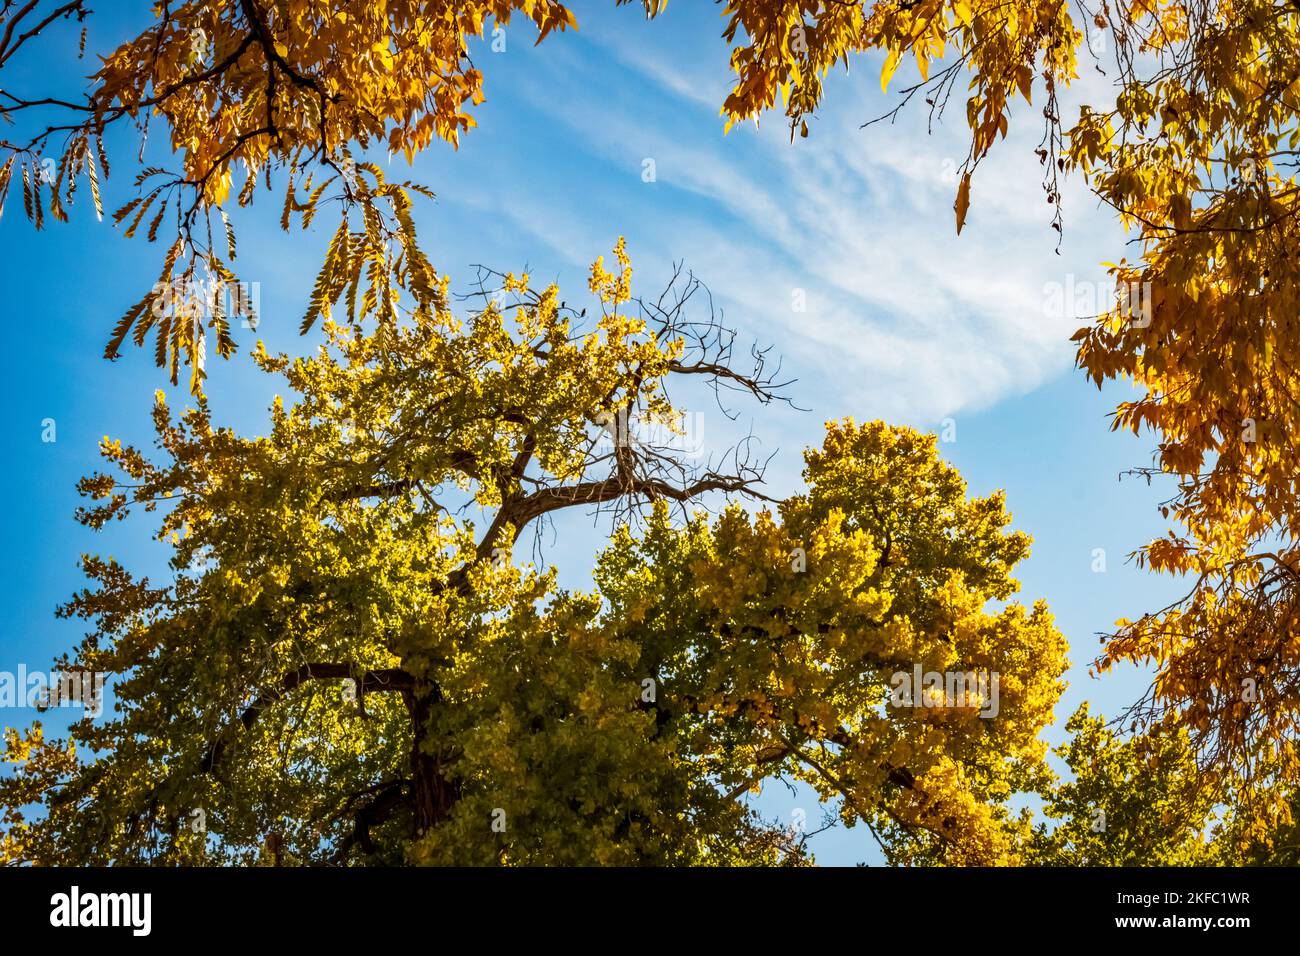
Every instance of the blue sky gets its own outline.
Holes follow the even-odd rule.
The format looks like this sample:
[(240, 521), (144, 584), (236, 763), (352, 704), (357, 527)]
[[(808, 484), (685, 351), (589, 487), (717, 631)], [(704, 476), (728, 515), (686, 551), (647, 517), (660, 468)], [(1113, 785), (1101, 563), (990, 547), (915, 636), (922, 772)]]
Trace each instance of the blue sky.
[[(796, 382), (788, 392), (805, 411), (745, 406), (735, 426), (705, 411), (705, 442), (720, 448), (750, 428), (775, 457), (769, 476), (776, 495), (797, 489), (801, 448), (819, 442), (823, 420), (851, 415), (938, 430), (951, 418), (957, 439), (940, 447), (979, 495), (1003, 487), (1017, 526), (1035, 536), (1033, 555), (1021, 568), (1022, 600), (1046, 597), (1071, 648), (1070, 688), (1056, 711), (1061, 723), (1084, 698), (1109, 715), (1139, 696), (1146, 680), (1132, 669), (1094, 681), (1085, 670), (1112, 621), (1167, 604), (1177, 585), (1126, 565), (1125, 555), (1165, 529), (1153, 505), (1168, 492), (1118, 474), (1151, 461), (1151, 438), (1111, 433), (1107, 414), (1125, 394), (1119, 386), (1100, 392), (1075, 371), (1069, 336), (1089, 309), (1054, 315), (1046, 306), (1050, 284), (1105, 282), (1101, 262), (1121, 257), (1126, 236), (1077, 184), (1065, 191), (1066, 230), (1059, 252), (1039, 180), (1037, 110), (1029, 109), (976, 175), (968, 224), (957, 238), (951, 208), (967, 134), (958, 109), (929, 136), (919, 98), (895, 125), (859, 126), (895, 103), (878, 90), (879, 64), (866, 59), (828, 80), (826, 104), (808, 139), (791, 143), (779, 116), (723, 134), (718, 109), (730, 83), (718, 7), (679, 2), (651, 25), (634, 9), (578, 4), (581, 32), (550, 38), (539, 48), (523, 25), (507, 31), (505, 52), (477, 51), (488, 97), (458, 152), (436, 143), (407, 172), (400, 156), (393, 170), (429, 185), (439, 198), (419, 204), (416, 219), (433, 263), (466, 290), (476, 262), (554, 280), (581, 300), (590, 261), (625, 235), (642, 292), (658, 288), (677, 259), (702, 279), (742, 340), (772, 345)], [(97, 466), (96, 444), (104, 434), (148, 444), (150, 395), (164, 383), (150, 356), (134, 349), (112, 364), (100, 358), (110, 326), (155, 280), (162, 249), (123, 236), (79, 204), (71, 222), (34, 233), (12, 199), (0, 223), (5, 338), (0, 379), (7, 467), (0, 472), (6, 510), (0, 584), (6, 616), (0, 670), (42, 669), (79, 636), (78, 624), (54, 620), (53, 608), (81, 584), (76, 557), (93, 550), (161, 574), (164, 554), (147, 542), (148, 524), (134, 521), (94, 536), (73, 522), (75, 480)], [(325, 214), (307, 235), (279, 232), (277, 209), (261, 195), (259, 208), (238, 213), (241, 277), (260, 283), (263, 337), (271, 349), (301, 353), (319, 340), (295, 331), (332, 225)], [(242, 329), (238, 357), (209, 367), (218, 418), (246, 432), (261, 430), (274, 384), (246, 361), (252, 333)], [(567, 582), (581, 585), (605, 526), (586, 525), (547, 548)], [(49, 78), (75, 91), (89, 67), (28, 57), (5, 77), (16, 89), (35, 90)], [(821, 834), (812, 844), (821, 863), (879, 861), (867, 832)], [(89, 49), (105, 49), (138, 27), (121, 4), (90, 19)], [(132, 197), (129, 136), (121, 138), (119, 171), (105, 187), (109, 209)], [(818, 817), (811, 801), (773, 787), (760, 799), (764, 811), (786, 819), (797, 806)], [(47, 417), (57, 422), (57, 442), (40, 440)], [(34, 715), (10, 711), (2, 722), (23, 725)], [(1090, 74), (1079, 93), (1097, 92), (1103, 80)], [(1092, 571), (1098, 548), (1106, 550), (1106, 572)]]

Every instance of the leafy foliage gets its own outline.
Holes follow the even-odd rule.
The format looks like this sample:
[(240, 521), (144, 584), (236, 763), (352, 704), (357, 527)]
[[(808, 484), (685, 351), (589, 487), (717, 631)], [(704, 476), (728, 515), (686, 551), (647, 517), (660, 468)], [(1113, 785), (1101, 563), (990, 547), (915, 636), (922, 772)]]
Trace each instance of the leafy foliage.
[(1185, 866), (1217, 862), (1232, 844), (1226, 839), (1215, 840), (1215, 797), (1223, 797), (1199, 781), (1195, 755), (1186, 730), (1172, 735), (1122, 737), (1101, 718), (1092, 716), (1086, 703), (1064, 725), (1071, 739), (1056, 749), (1074, 779), (1053, 785), (1044, 793), (1046, 815), (1052, 827), (1039, 826), (1031, 856), (1033, 863), (1056, 866)]
[[(500, 30), (519, 17), (535, 25), (539, 39), (577, 25), (571, 12), (555, 0), (395, 1), (359, 4), (340, 0), (193, 0), (154, 7), (155, 23), (104, 57), (82, 101), (0, 92), (0, 116), (11, 122), (39, 110), (72, 114), (73, 123), (34, 124), (27, 142), (0, 141), (0, 209), (17, 170), (27, 216), (41, 229), (47, 201), (51, 216), (65, 222), (80, 176), (88, 181), (96, 212), (102, 217), (99, 176), (110, 168), (104, 141), (106, 128), (126, 122), (139, 130), (141, 157), (153, 117), (165, 123), (182, 168), (143, 167), (135, 181), (138, 195), (113, 213), (130, 238), (145, 224), (149, 241), (170, 236), (160, 281), (127, 311), (113, 331), (105, 355), (114, 358), (129, 332), (140, 346), (152, 328), (156, 334), (155, 356), (175, 384), (182, 360), (191, 367), (191, 391), (200, 392), (209, 328), (222, 358), (233, 352), (225, 290), (239, 281), (231, 269), (237, 247), (226, 206), (251, 204), (260, 184), (272, 192), (274, 169), (284, 175), (281, 225), (287, 232), (296, 213), (306, 229), (322, 204), (337, 203), (343, 214), (304, 324), (327, 310), (327, 293), (355, 288), (364, 265), (368, 290), (362, 308), (387, 308), (391, 288), (407, 289), (427, 300), (428, 265), (415, 242), (409, 193), (431, 193), (415, 183), (387, 184), (375, 165), (354, 160), (353, 154), (377, 146), (410, 159), (437, 138), (455, 145), (474, 122), (471, 107), (483, 101), (483, 77), (470, 57), (470, 43), (492, 23)], [(0, 68), (23, 48), (67, 21), (83, 22), (91, 12), (83, 0), (50, 8), (6, 2), (0, 13)], [(244, 298), (237, 298), (238, 314), (256, 324)], [(43, 152), (63, 139), (57, 161)], [(359, 220), (353, 236), (349, 213)]]
[[(751, 818), (736, 800), (767, 777), (798, 776), (878, 835), (895, 861), (956, 862), (1264, 859), (1293, 845), (1300, 693), (1300, 548), (1296, 544), (1295, 168), (1300, 10), (1264, 0), (991, 3), (987, 0), (727, 0), (724, 32), (737, 82), (721, 107), (728, 126), (783, 105), (792, 134), (809, 135), (828, 71), (854, 54), (880, 54), (882, 90), (913, 60), (920, 78), (900, 91), (943, 113), (964, 74), (970, 142), (953, 203), (959, 233), (975, 201), (974, 176), (1023, 100), (1041, 112), (1043, 185), (1060, 231), (1059, 174), (1079, 174), (1136, 234), (1141, 258), (1113, 263), (1120, 303), (1077, 334), (1079, 364), (1097, 384), (1128, 377), (1142, 394), (1118, 409), (1113, 426), (1159, 434), (1153, 475), (1177, 484), (1163, 511), (1176, 527), (1137, 553), (1141, 563), (1193, 582), (1183, 601), (1118, 625), (1097, 665), (1153, 663), (1158, 677), (1129, 716), (1143, 733), (1125, 740), (1083, 713), (1064, 752), (1076, 781), (1051, 783), (1037, 738), (1058, 692), (1064, 649), (1044, 608), (984, 611), (1013, 592), (1009, 574), (1027, 542), (1007, 532), (1000, 498), (972, 501), (924, 438), (904, 429), (836, 422), (808, 459), (808, 492), (756, 513), (731, 506), (713, 521), (691, 510), (697, 497), (725, 492), (759, 498), (760, 470), (738, 452), (728, 469), (695, 471), (668, 450), (621, 441), (620, 413), (674, 419), (664, 383), (691, 374), (772, 401), (773, 380), (731, 370), (729, 334), (681, 320), (690, 291), (628, 316), (630, 270), (620, 244), (615, 271), (592, 270), (601, 318), (581, 334), (553, 289), (533, 291), (526, 277), (493, 276), (516, 301), (513, 317), (491, 303), (463, 323), (449, 311), (447, 284), (419, 249), (410, 204), (422, 185), (388, 182), (366, 149), (413, 155), (438, 139), (457, 144), (484, 94), (469, 46), (488, 27), (527, 19), (542, 39), (577, 23), (555, 0), (351, 3), (328, 0), (220, 0), (159, 6), (153, 25), (103, 57), (82, 100), (0, 93), (0, 112), (9, 122), (46, 109), (72, 116), (0, 145), (0, 212), (12, 191), (35, 226), (66, 220), (80, 183), (101, 219), (109, 126), (165, 124), (181, 169), (143, 167), (113, 222), (166, 247), (159, 281), (114, 326), (105, 354), (148, 341), (174, 384), (184, 363), (198, 407), (177, 420), (155, 410), (166, 465), (110, 443), (104, 451), (130, 480), (88, 478), (88, 525), (167, 504), (159, 534), (174, 545), (176, 580), (158, 588), (97, 557), (85, 563), (97, 585), (66, 608), (97, 623), (78, 661), (120, 675), (121, 720), (48, 742), (38, 728), (8, 738), (24, 773), (5, 783), (8, 858), (46, 861), (233, 858), (456, 861), (803, 860), (801, 843)], [(201, 394), (209, 339), (223, 358), (235, 350), (231, 319), (257, 320), (239, 287), (230, 209), (271, 188), (282, 175), (281, 227), (308, 229), (324, 204), (340, 210), (301, 327), (324, 326), (328, 346), (313, 360), (255, 354), (301, 398), (274, 409), (271, 436), (247, 440), (212, 426)], [(526, 526), (579, 505), (630, 520), (601, 558), (592, 594), (557, 590), (553, 571), (502, 560)], [(1002, 671), (1004, 715), (992, 723), (952, 710), (888, 710), (882, 680), (900, 661)], [(39, 38), (90, 15), (84, 1), (0, 7), (0, 67)], [(1076, 79), (1085, 38), (1103, 38), (1117, 93), (1063, 123), (1057, 89)], [(1013, 792), (1039, 789), (1058, 825), (1050, 833), (1005, 810)], [(1078, 829), (1085, 808), (1102, 804), (1133, 833), (1116, 844)], [(214, 846), (179, 827), (180, 813), (207, 806), (224, 829)], [(1211, 851), (1203, 842), (1209, 801), (1236, 801)], [(483, 822), (510, 793), (510, 838), (484, 839)], [(629, 706), (651, 671), (671, 687), (654, 707)], [(364, 706), (341, 711), (330, 682), (352, 680)], [(777, 574), (795, 548), (809, 557), (804, 573)], [(1137, 813), (1148, 776), (1160, 813)]]
[[(870, 826), (900, 860), (1013, 863), (1022, 826), (1003, 807), (1012, 794), (1045, 780), (1041, 731), (1061, 690), (1065, 645), (1044, 605), (984, 610), (1014, 593), (1013, 566), (1027, 554), (1028, 536), (1010, 531), (1001, 495), (968, 499), (961, 477), (937, 457), (934, 437), (880, 424), (830, 423), (823, 448), (807, 452), (807, 492), (753, 512), (734, 502), (713, 517), (699, 509), (713, 492), (760, 498), (759, 476), (737, 452), (728, 472), (697, 466), (632, 437), (610, 436), (610, 412), (671, 417), (666, 382), (696, 375), (772, 400), (764, 375), (728, 367), (715, 324), (685, 317), (690, 290), (633, 305), (630, 266), (620, 242), (613, 271), (597, 260), (591, 275), (596, 317), (586, 321), (524, 277), (507, 275), (466, 318), (453, 314), (440, 279), (430, 308), (367, 331), (326, 321), (327, 345), (311, 358), (254, 355), (296, 397), (275, 403), (267, 436), (245, 438), (214, 425), (204, 399), (178, 417), (159, 399), (153, 413), (161, 459), (106, 439), (102, 452), (116, 473), (87, 477), (81, 521), (94, 528), (137, 511), (158, 513), (157, 537), (171, 548), (171, 581), (141, 580), (111, 559), (85, 558), (90, 585), (62, 610), (93, 626), (67, 667), (112, 674), (117, 716), (74, 724), (69, 740), (45, 740), (39, 726), (7, 740), (18, 773), (0, 782), (7, 860), (56, 862), (801, 863), (803, 839), (754, 816), (744, 798), (765, 780), (804, 779), (849, 823)], [(555, 568), (515, 559), (516, 543), (537, 522), (568, 508), (609, 508), (620, 523), (585, 592), (558, 588)], [(1000, 714), (989, 721), (974, 707), (890, 707), (890, 676), (913, 667), (1000, 672)]]
[[(757, 117), (783, 97), (790, 126), (804, 135), (822, 97), (822, 76), (855, 53), (883, 53), (882, 87), (906, 61), (915, 61), (921, 80), (904, 88), (896, 112), (921, 91), (933, 114), (943, 112), (962, 73), (971, 74), (964, 108), (972, 139), (953, 203), (959, 232), (972, 205), (972, 171), (1007, 128), (1017, 95), (1030, 103), (1041, 81), (1044, 134), (1038, 152), (1055, 229), (1061, 229), (1058, 174), (1079, 174), (1135, 234), (1140, 260), (1116, 259), (1117, 305), (1077, 334), (1079, 364), (1096, 383), (1127, 377), (1142, 395), (1119, 406), (1113, 427), (1152, 430), (1160, 437), (1154, 466), (1137, 472), (1168, 477), (1177, 489), (1161, 510), (1176, 527), (1137, 553), (1140, 563), (1193, 582), (1184, 600), (1135, 620), (1122, 620), (1096, 666), (1103, 671), (1123, 661), (1153, 665), (1158, 673), (1149, 693), (1128, 715), (1153, 732), (1189, 731), (1198, 765), (1239, 798), (1263, 834), (1289, 820), (1288, 797), (1298, 780), (1300, 549), (1297, 545), (1297, 391), (1294, 319), (1297, 281), (1295, 149), (1300, 139), (1300, 9), (1263, 0), (1226, 3), (1150, 0), (1073, 5), (1060, 0), (1015, 5), (969, 0), (882, 0), (876, 3), (822, 3), (799, 0), (730, 0), (727, 33), (738, 81), (723, 108), (730, 121)], [(1059, 87), (1075, 78), (1086, 39), (1099, 69), (1114, 75), (1115, 100), (1088, 104), (1072, 126), (1061, 121), (1056, 98)]]

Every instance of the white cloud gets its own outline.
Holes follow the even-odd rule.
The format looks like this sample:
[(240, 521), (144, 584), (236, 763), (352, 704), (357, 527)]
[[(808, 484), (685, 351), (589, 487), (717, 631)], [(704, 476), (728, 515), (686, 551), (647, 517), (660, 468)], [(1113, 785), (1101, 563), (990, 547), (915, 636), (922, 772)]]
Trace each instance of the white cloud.
[[(1041, 131), (1038, 109), (1025, 107), (975, 176), (971, 210), (962, 237), (954, 234), (955, 171), (969, 144), (960, 104), (927, 137), (925, 107), (918, 98), (893, 126), (883, 122), (861, 130), (861, 122), (890, 108), (874, 88), (872, 69), (829, 78), (826, 105), (809, 137), (792, 143), (778, 113), (757, 130), (750, 123), (722, 137), (717, 109), (727, 85), (721, 46), (707, 58), (648, 42), (643, 32), (611, 30), (597, 36), (599, 50), (629, 69), (621, 74), (587, 56), (564, 56), (553, 64), (554, 78), (514, 90), (525, 108), (572, 132), (573, 147), (627, 172), (625, 181), (563, 205), (532, 194), (530, 181), (479, 202), (553, 248), (565, 261), (579, 264), (610, 244), (612, 228), (626, 229), (639, 268), (683, 258), (731, 310), (732, 324), (777, 347), (801, 382), (797, 396), (824, 417), (878, 417), (925, 426), (1022, 394), (1071, 368), (1074, 318), (1047, 315), (1044, 288), (1069, 274), (1097, 279), (1122, 238), (1117, 225), (1077, 182), (1065, 189), (1066, 237), (1059, 256), (1035, 151)], [(657, 182), (641, 183), (642, 160), (654, 158)], [(796, 288), (806, 295), (807, 312), (791, 308)]]
[[(1098, 238), (1118, 233), (1107, 214), (1092, 211), (1087, 193), (1076, 185), (1066, 192), (1069, 257), (1057, 255), (1034, 149), (1039, 132), (1028, 109), (1014, 135), (993, 152), (977, 172), (972, 208), (963, 237), (954, 236), (955, 168), (965, 150), (967, 130), (949, 125), (927, 139), (920, 112), (891, 127), (858, 128), (861, 106), (827, 110), (811, 137), (791, 145), (779, 123), (710, 140), (680, 135), (680, 131), (614, 110), (594, 98), (555, 109), (554, 117), (591, 137), (589, 147), (630, 168), (646, 155), (656, 160), (658, 188), (690, 192), (740, 224), (701, 224), (699, 212), (674, 212), (671, 200), (648, 225), (664, 256), (686, 256), (719, 295), (776, 324), (780, 346), (809, 374), (835, 392), (837, 411), (925, 424), (1020, 393), (1069, 368), (1072, 353), (1068, 338), (1079, 322), (1044, 312), (1044, 286), (1072, 271), (1094, 278), (1107, 251)], [(672, 95), (695, 104), (694, 85), (639, 50), (633, 57), (621, 50), (618, 55)], [(806, 289), (808, 313), (794, 313), (790, 304), (794, 288)]]

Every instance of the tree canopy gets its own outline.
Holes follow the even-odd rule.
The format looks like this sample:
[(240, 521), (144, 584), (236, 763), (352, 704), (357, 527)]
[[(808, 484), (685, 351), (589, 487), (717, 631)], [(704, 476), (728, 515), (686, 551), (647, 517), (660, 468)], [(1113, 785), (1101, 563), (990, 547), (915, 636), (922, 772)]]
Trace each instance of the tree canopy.
[[(1300, 13), (1294, 4), (1254, 0), (1230, 3), (1142, 0), (1073, 5), (1059, 0), (1022, 4), (959, 0), (826, 4), (784, 0), (731, 0), (727, 7), (737, 85), (723, 107), (730, 121), (757, 118), (784, 97), (787, 121), (804, 135), (822, 100), (824, 75), (856, 53), (883, 53), (882, 88), (914, 59), (920, 78), (901, 89), (899, 110), (920, 93), (933, 114), (943, 113), (963, 76), (970, 76), (964, 106), (972, 137), (954, 202), (958, 232), (971, 212), (975, 168), (1007, 132), (1019, 100), (1034, 102), (1044, 130), (1038, 153), (1055, 229), (1063, 228), (1058, 177), (1077, 174), (1134, 234), (1138, 259), (1115, 255), (1116, 305), (1077, 333), (1079, 367), (1098, 385), (1117, 378), (1132, 381), (1142, 394), (1117, 408), (1112, 427), (1152, 431), (1159, 440), (1153, 466), (1137, 472), (1166, 479), (1174, 491), (1161, 510), (1174, 527), (1137, 553), (1140, 564), (1189, 579), (1187, 597), (1169, 607), (1121, 620), (1096, 667), (1131, 661), (1156, 668), (1152, 688), (1130, 715), (1140, 727), (1190, 731), (1200, 769), (1232, 788), (1264, 828), (1291, 819), (1288, 796), (1300, 776), (1295, 746), (1300, 690), (1297, 680), (1300, 562), (1296, 523), (1297, 337), (1294, 327), (1298, 280), (1295, 155), (1300, 136)], [(1073, 124), (1061, 116), (1058, 95), (1085, 63), (1112, 78), (1113, 101), (1085, 103)]]
[[(963, 76), (970, 140), (953, 203), (959, 233), (978, 207), (977, 168), (1026, 107), (1043, 123), (1038, 154), (1054, 230), (1065, 229), (1059, 178), (1078, 175), (1135, 235), (1138, 258), (1114, 257), (1117, 305), (1076, 334), (1078, 365), (1096, 384), (1128, 378), (1141, 393), (1118, 407), (1112, 425), (1158, 437), (1151, 476), (1170, 481), (1169, 533), (1138, 551), (1141, 564), (1188, 579), (1184, 600), (1118, 622), (1096, 669), (1131, 661), (1155, 668), (1152, 688), (1127, 716), (1138, 736), (1125, 739), (1081, 711), (1062, 755), (1078, 780), (1060, 785), (1046, 773), (1040, 733), (1059, 694), (1065, 648), (1044, 607), (987, 609), (1013, 595), (1011, 569), (1027, 550), (998, 498), (972, 499), (925, 435), (879, 423), (834, 422), (807, 458), (804, 493), (770, 502), (744, 445), (715, 467), (627, 437), (628, 417), (676, 423), (668, 383), (691, 376), (772, 402), (782, 390), (764, 366), (733, 368), (730, 331), (684, 315), (695, 285), (681, 276), (665, 299), (633, 300), (625, 250), (593, 268), (591, 322), (525, 276), (480, 274), (511, 301), (453, 314), (448, 281), (420, 250), (412, 209), (426, 185), (389, 179), (366, 150), (414, 155), (438, 139), (454, 144), (472, 128), (484, 81), (472, 53), (489, 28), (527, 22), (540, 43), (579, 25), (556, 0), (348, 3), (337, 0), (194, 0), (154, 7), (152, 24), (101, 58), (79, 97), (0, 89), (0, 212), (13, 192), (35, 226), (68, 218), (79, 188), (103, 217), (102, 179), (134, 159), (134, 194), (110, 215), (126, 234), (162, 244), (161, 276), (111, 328), (104, 354), (147, 342), (174, 384), (188, 365), (194, 410), (154, 409), (162, 460), (110, 442), (103, 450), (118, 473), (87, 478), (86, 524), (152, 511), (173, 551), (174, 580), (151, 584), (109, 560), (86, 558), (93, 586), (64, 608), (96, 628), (68, 664), (116, 674), (121, 716), (54, 741), (35, 728), (8, 738), (21, 772), (3, 782), (7, 858), (39, 861), (248, 859), (366, 861), (801, 861), (802, 843), (748, 813), (740, 798), (765, 778), (795, 775), (873, 831), (896, 861), (1211, 860), (1202, 838), (1217, 806), (1235, 804), (1221, 832), (1250, 860), (1293, 845), (1300, 707), (1300, 552), (1296, 539), (1296, 147), (1300, 139), (1300, 9), (1270, 0), (992, 3), (987, 0), (726, 0), (723, 19), (736, 84), (720, 106), (726, 126), (782, 108), (792, 134), (812, 135), (827, 73), (860, 54), (876, 57), (883, 90), (917, 64), (898, 98), (943, 114)], [(282, 229), (309, 228), (325, 206), (338, 213), (301, 325), (323, 328), (326, 344), (310, 359), (252, 353), (297, 399), (272, 408), (269, 436), (245, 438), (213, 424), (202, 391), (208, 350), (233, 355), (232, 317), (252, 318), (248, 300), (216, 293), (239, 282), (230, 210), (272, 193)], [(617, 529), (586, 593), (559, 589), (553, 568), (515, 560), (519, 535), (571, 507), (606, 510)], [(1001, 674), (998, 719), (963, 708), (894, 707), (889, 681), (916, 663), (925, 670)], [(85, 1), (1, 0), (0, 68), (41, 44), (72, 43), (90, 11)], [(1079, 821), (1101, 803), (1134, 827), (1138, 782), (1155, 767), (1169, 810), (1129, 843), (1100, 846)], [(1113, 76), (1113, 95), (1064, 120), (1059, 97), (1086, 63)], [(1040, 792), (1063, 823), (1051, 837), (1009, 806), (1020, 792)], [(145, 142), (158, 121), (179, 167), (146, 165)], [(110, 156), (107, 133), (134, 125), (139, 150)], [(181, 825), (196, 810), (212, 821), (215, 844)], [(648, 18), (664, 14), (664, 0), (642, 0)]]
[[(521, 17), (536, 26), (539, 40), (575, 25), (573, 14), (555, 0), (405, 0), (368, 4), (307, 0), (194, 0), (155, 7), (155, 23), (104, 57), (81, 100), (0, 91), (0, 116), (24, 126), (28, 139), (0, 140), (0, 212), (11, 183), (20, 181), (25, 212), (39, 229), (48, 215), (66, 221), (80, 180), (87, 183), (96, 213), (103, 218), (100, 178), (111, 170), (104, 134), (118, 125), (133, 124), (139, 133), (141, 157), (151, 121), (163, 122), (181, 168), (139, 165), (135, 196), (111, 214), (129, 238), (144, 226), (148, 239), (167, 242), (160, 279), (117, 321), (104, 353), (112, 359), (129, 335), (138, 346), (154, 335), (156, 359), (176, 383), (182, 363), (189, 365), (192, 390), (200, 390), (209, 336), (218, 355), (228, 357), (235, 348), (225, 296), (214, 292), (239, 280), (233, 270), (237, 244), (226, 207), (250, 204), (259, 190), (282, 192), (281, 225), (288, 232), (295, 216), (308, 228), (321, 204), (338, 204), (342, 217), (303, 324), (305, 329), (349, 288), (350, 315), (364, 280), (361, 314), (390, 308), (402, 289), (427, 299), (432, 271), (415, 241), (410, 194), (429, 191), (416, 183), (389, 184), (378, 166), (353, 156), (373, 146), (411, 157), (437, 137), (454, 144), (475, 123), (470, 109), (482, 99), (482, 74), (470, 60), (470, 43), (490, 20), (502, 27)], [(0, 69), (27, 45), (54, 40), (55, 27), (85, 20), (92, 12), (84, 0), (53, 6), (4, 0)], [(233, 310), (248, 320), (250, 303), (236, 296)], [(52, 112), (65, 121), (36, 119)]]
[[(1001, 495), (972, 499), (930, 436), (880, 423), (830, 422), (823, 447), (806, 453), (805, 492), (755, 510), (732, 503), (713, 516), (698, 509), (711, 491), (763, 499), (758, 472), (737, 448), (727, 469), (706, 468), (611, 422), (676, 421), (667, 385), (696, 374), (772, 400), (770, 376), (728, 364), (727, 334), (710, 316), (694, 317), (690, 280), (654, 300), (631, 302), (631, 268), (619, 243), (614, 271), (593, 264), (594, 321), (560, 305), (559, 291), (509, 274), (466, 316), (456, 316), (438, 285), (433, 309), (365, 331), (328, 323), (328, 342), (313, 357), (253, 356), (294, 398), (274, 404), (267, 436), (245, 438), (214, 425), (205, 400), (178, 416), (159, 398), (154, 413), (159, 457), (106, 439), (102, 452), (114, 470), (82, 481), (89, 527), (142, 512), (157, 514), (157, 538), (170, 544), (172, 581), (154, 584), (107, 558), (84, 559), (91, 586), (61, 610), (93, 628), (66, 666), (113, 675), (118, 716), (78, 722), (67, 741), (11, 733), (8, 748), (20, 771), (0, 784), (7, 815), (6, 857), (46, 863), (292, 860), (303, 862), (573, 863), (799, 861), (802, 843), (745, 808), (746, 794), (775, 777), (805, 780), (850, 823), (870, 826), (899, 858), (976, 864), (1015, 861), (1021, 824), (1004, 805), (1047, 777), (1040, 734), (1062, 689), (1065, 644), (1044, 605), (985, 608), (1014, 594), (1013, 568), (1028, 552), (1028, 536), (1010, 530)], [(519, 537), (566, 508), (606, 508), (619, 523), (584, 592), (558, 588), (555, 568), (517, 559)], [(890, 707), (891, 678), (914, 668), (1000, 674), (994, 721), (981, 697), (938, 706)]]

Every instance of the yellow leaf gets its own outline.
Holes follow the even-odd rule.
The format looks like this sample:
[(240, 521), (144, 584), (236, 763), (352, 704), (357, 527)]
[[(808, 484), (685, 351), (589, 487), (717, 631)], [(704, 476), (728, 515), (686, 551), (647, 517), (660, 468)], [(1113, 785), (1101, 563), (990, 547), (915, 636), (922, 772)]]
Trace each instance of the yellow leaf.
[(886, 92), (889, 81), (898, 66), (901, 59), (901, 51), (895, 50), (891, 50), (884, 64), (881, 75), (881, 86), (882, 92)]
[(957, 234), (960, 234), (965, 221), (970, 201), (970, 186), (971, 176), (968, 172), (963, 175), (959, 188), (955, 204)]
[(1017, 86), (1027, 102), (1031, 103), (1032, 73), (1029, 65), (1021, 64), (1016, 71), (1016, 78)]

